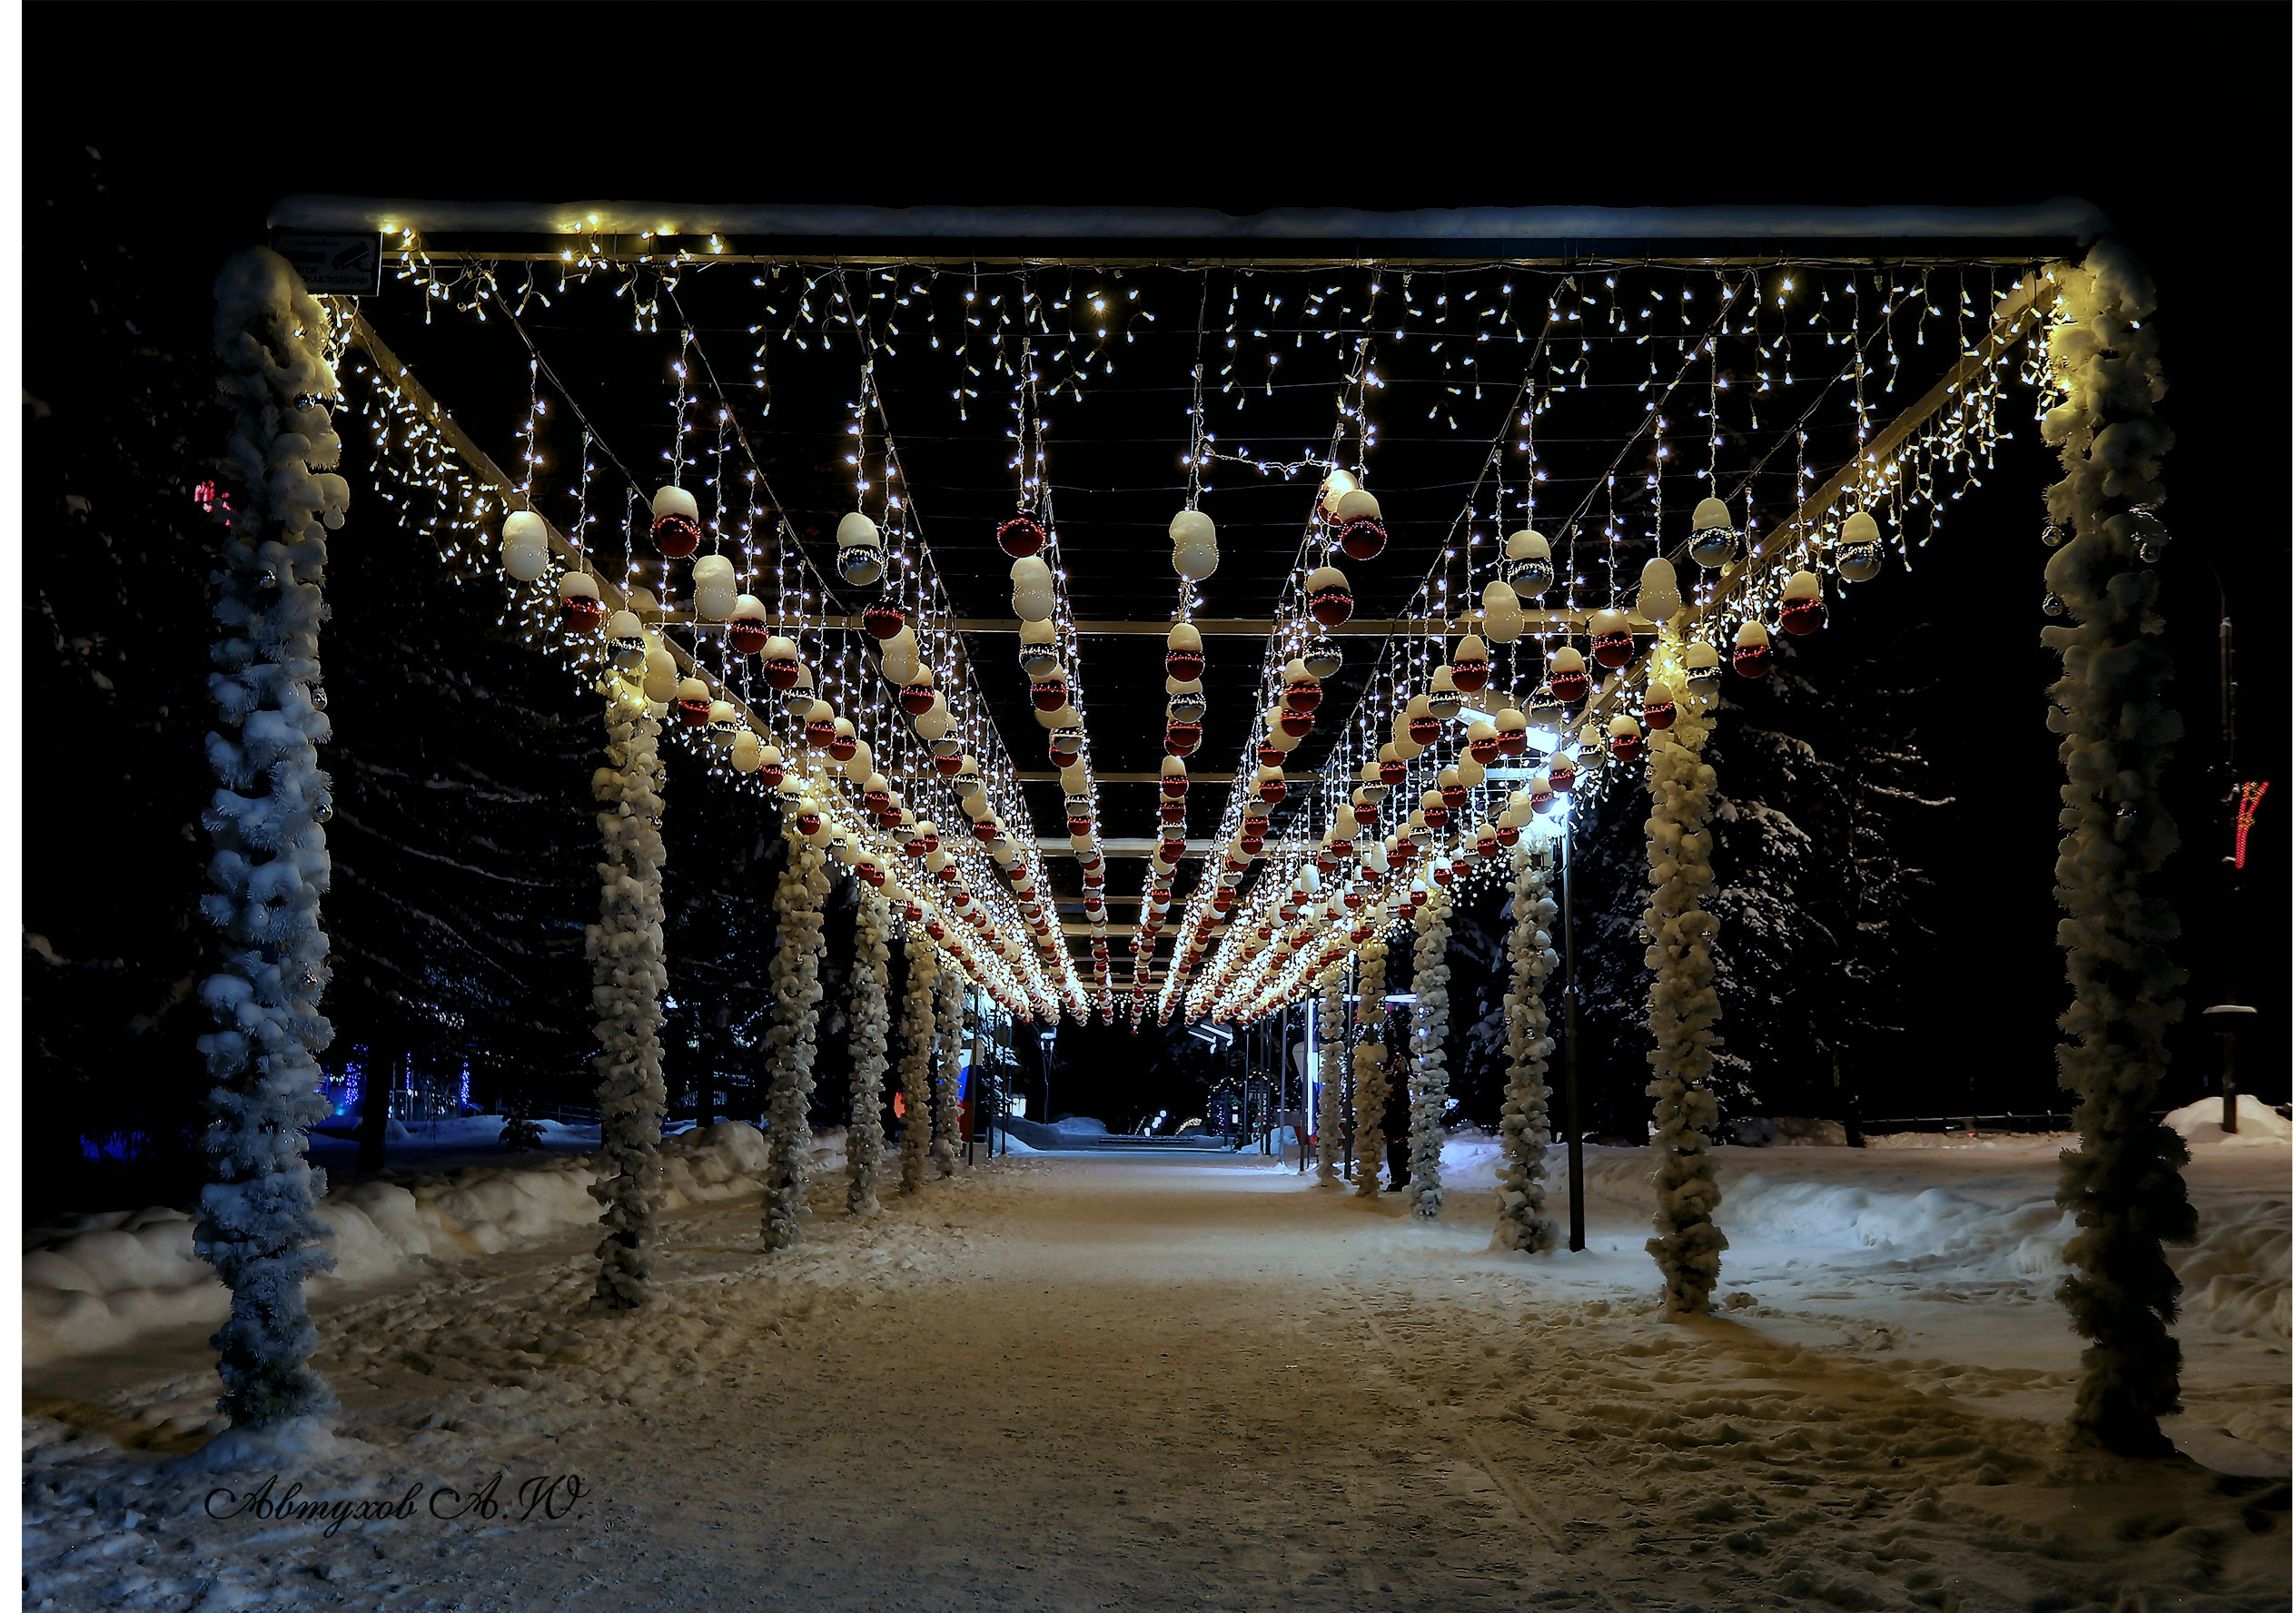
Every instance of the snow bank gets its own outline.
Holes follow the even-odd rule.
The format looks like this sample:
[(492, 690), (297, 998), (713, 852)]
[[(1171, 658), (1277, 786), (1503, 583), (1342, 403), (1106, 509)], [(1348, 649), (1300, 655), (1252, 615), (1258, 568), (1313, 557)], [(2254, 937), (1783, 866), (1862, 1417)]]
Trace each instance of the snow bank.
[[(560, 1237), (598, 1223), (599, 1207), (587, 1190), (598, 1177), (588, 1157), (523, 1157), (398, 1182), (371, 1180), (329, 1193), (316, 1212), (330, 1229), (335, 1272), (312, 1281), (313, 1293), (321, 1298), (381, 1283), (432, 1261), (456, 1261)], [(71, 1224), (31, 1233), (23, 1264), (24, 1359), (27, 1366), (114, 1347), (157, 1329), (220, 1322), (228, 1312), (229, 1293), (193, 1249), (193, 1219), (183, 1212), (163, 1208), (74, 1218)], [(661, 1145), (666, 1211), (758, 1192), (767, 1163), (766, 1139), (749, 1123), (730, 1121), (668, 1139)], [(816, 1170), (841, 1166), (844, 1133), (816, 1133), (812, 1160)]]
[(2237, 1133), (2226, 1133), (2222, 1127), (2222, 1098), (2210, 1097), (2167, 1113), (2163, 1122), (2192, 1146), (2222, 1146), (2288, 1145), (2291, 1136), (2291, 1122), (2251, 1094), (2236, 1095)]
[[(2053, 1290), (2068, 1270), (2062, 1257), (2074, 1223), (2054, 1201), (2055, 1140), (2002, 1141), (1982, 1153), (1925, 1150), (1876, 1158), (1872, 1151), (1808, 1147), (1782, 1151), (1717, 1151), (1724, 1191), (1717, 1220), (1739, 1260), (1759, 1260), (1758, 1245), (1774, 1244), (1846, 1259), (1863, 1253), (1883, 1270), (1950, 1284), (1977, 1278)], [(2291, 1144), (2280, 1141), (2281, 1160), (2266, 1153), (2204, 1157), (2187, 1173), (2201, 1220), (2196, 1242), (2167, 1252), (2183, 1283), (2182, 1328), (2285, 1342), (2291, 1339), (2291, 1197), (2284, 1159)], [(1652, 1212), (1654, 1153), (1649, 1149), (1586, 1148), (1585, 1176), (1588, 1199), (1642, 1219)], [(1479, 1134), (1460, 1134), (1447, 1144), (1442, 1163), (1459, 1190), (1495, 1187), (1497, 1146)], [(1551, 1151), (1549, 1170), (1560, 1180), (1562, 1150)]]

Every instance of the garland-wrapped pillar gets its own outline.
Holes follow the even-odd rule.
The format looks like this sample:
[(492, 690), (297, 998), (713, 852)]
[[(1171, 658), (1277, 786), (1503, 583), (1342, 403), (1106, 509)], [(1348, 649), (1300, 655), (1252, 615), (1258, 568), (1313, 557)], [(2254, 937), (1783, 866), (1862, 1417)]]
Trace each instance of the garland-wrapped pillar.
[(931, 1153), (939, 1177), (954, 1176), (962, 1143), (962, 1089), (964, 1078), (965, 997), (967, 986), (964, 976), (951, 970), (943, 973), (936, 995), (938, 1054), (935, 1071)]
[(912, 931), (905, 942), (908, 970), (902, 1020), (903, 1052), (900, 1069), (903, 1108), (901, 1141), (902, 1192), (911, 1194), (920, 1190), (925, 1179), (930, 1143), (931, 1084), (936, 1026), (934, 998), (939, 972), (937, 951), (921, 935)]
[(1448, 887), (1438, 885), (1416, 917), (1411, 1044), (1413, 1054), (1410, 1082), (1410, 1182), (1408, 1194), (1413, 1212), (1424, 1220), (1439, 1217), (1443, 1197), (1440, 1173), (1444, 1113), (1449, 1103), (1445, 1044), (1450, 1025), (1447, 950), (1451, 926), (1452, 902)]
[(1713, 889), (1710, 820), (1715, 773), (1700, 757), (1711, 727), (1708, 698), (1685, 690), (1672, 727), (1652, 731), (1647, 779), (1652, 809), (1646, 824), (1652, 894), (1642, 921), (1649, 937), (1645, 962), (1652, 972), (1647, 1018), (1656, 1044), (1648, 1057), (1655, 1075), (1646, 1091), (1655, 1101), (1657, 1151), (1655, 1236), (1645, 1243), (1666, 1281), (1665, 1309), (1675, 1315), (1707, 1311), (1727, 1241), (1713, 1220), (1721, 1197), (1709, 1141), (1718, 1113), (1707, 1084), (1718, 1012), (1710, 947), (1717, 922), (1702, 905)]
[(1512, 853), (1516, 872), (1509, 945), (1509, 978), (1505, 1004), (1509, 1074), (1502, 1111), (1494, 1247), (1536, 1252), (1550, 1252), (1558, 1243), (1559, 1226), (1546, 1206), (1545, 1151), (1551, 1135), (1547, 1071), (1553, 1046), (1542, 993), (1558, 960), (1548, 927), (1559, 911), (1549, 894), (1544, 856), (1519, 845)]
[(1378, 1037), (1383, 1021), (1387, 945), (1376, 938), (1358, 949), (1358, 999), (1356, 1019), (1360, 1034), (1353, 1054), (1355, 1111), (1356, 1196), (1375, 1196), (1381, 1192), (1379, 1180), (1384, 1148), (1383, 1118), (1388, 1091), (1385, 1046)]
[(797, 1242), (798, 1218), (806, 1212), (806, 1191), (811, 1160), (810, 1107), (820, 986), (818, 971), (826, 936), (821, 906), (829, 888), (826, 854), (794, 831), (788, 831), (789, 856), (776, 892), (778, 928), (775, 955), (769, 966), (775, 1002), (774, 1022), (766, 1036), (770, 1087), (767, 1106), (768, 1172), (763, 1231), (767, 1250), (787, 1249)]
[(852, 1008), (850, 1111), (846, 1146), (849, 1212), (858, 1216), (876, 1213), (876, 1187), (885, 1152), (881, 1109), (888, 1031), (886, 925), (889, 915), (885, 899), (864, 886), (857, 908)]
[(607, 763), (592, 779), (603, 846), (599, 923), (586, 932), (599, 1050), (597, 1064), (601, 1130), (598, 1180), (589, 1191), (604, 1206), (595, 1303), (606, 1310), (627, 1310), (648, 1301), (648, 1248), (653, 1242), (659, 1192), (658, 1143), (665, 1094), (659, 1032), (668, 982), (663, 937), (661, 813), (664, 771), (658, 747), (659, 726), (653, 717), (613, 698), (606, 708)]
[(2163, 496), (2158, 464), (2172, 438), (2151, 412), (2162, 390), (2149, 281), (2121, 248), (2105, 242), (2063, 279), (2048, 357), (2064, 401), (2044, 415), (2044, 439), (2059, 449), (2065, 477), (2047, 495), (2051, 520), (2067, 539), (2046, 564), (2046, 587), (2064, 606), (2072, 625), (2044, 628), (2044, 642), (2063, 658), (2048, 720), (2066, 770), (2054, 880), (2073, 1002), (2058, 1024), (2074, 1041), (2057, 1049), (2061, 1084), (2076, 1094), (2080, 1149), (2064, 1153), (2057, 1200), (2077, 1221), (2058, 1297), (2087, 1340), (2073, 1422), (2079, 1436), (2123, 1455), (2167, 1454), (2171, 1448), (2156, 1420), (2180, 1410), (2181, 1349), (2170, 1331), (2182, 1288), (2162, 1245), (2191, 1241), (2196, 1223), (2180, 1170), (2188, 1154), (2182, 1140), (2149, 1116), (2168, 1060), (2167, 1029), (2182, 1016), (2184, 975), (2167, 955), (2179, 927), (2170, 905), (2147, 885), (2180, 842), (2158, 786), (2182, 723), (2164, 698), (2172, 669), (2151, 562), (2166, 539), (2152, 510)]
[(1345, 1055), (1344, 964), (1335, 962), (1326, 970), (1317, 1017), (1320, 1093), (1316, 1122), (1317, 1142), (1317, 1184), (1336, 1185), (1341, 1182), (1343, 1109), (1343, 1060)]
[(318, 1007), (330, 975), (319, 905), (332, 872), (323, 824), (331, 815), (329, 777), (317, 767), (317, 747), (331, 737), (318, 691), (327, 529), (340, 527), (349, 501), (327, 401), (338, 393), (325, 354), (331, 318), (281, 257), (262, 249), (234, 256), (215, 279), (219, 393), (235, 414), (226, 452), (236, 503), (221, 552), (210, 689), (220, 717), (205, 746), (218, 785), (203, 816), (214, 846), (203, 913), (223, 931), (220, 967), (200, 988), (219, 1028), (198, 1040), (212, 1080), (204, 1144), (209, 1168), (194, 1242), (231, 1291), (231, 1316), (212, 1339), (224, 1390), (218, 1404), (235, 1428), (321, 1440), (337, 1401), (309, 1361), (319, 1341), (304, 1304), (305, 1279), (333, 1265), (314, 1206), (325, 1179), (307, 1164), (306, 1126), (325, 1113), (316, 1059), (334, 1033)]

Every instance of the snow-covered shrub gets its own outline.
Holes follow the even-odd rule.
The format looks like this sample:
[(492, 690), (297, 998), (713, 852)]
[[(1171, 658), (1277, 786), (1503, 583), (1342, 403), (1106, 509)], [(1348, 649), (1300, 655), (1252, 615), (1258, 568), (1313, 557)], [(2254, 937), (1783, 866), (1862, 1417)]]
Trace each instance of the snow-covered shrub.
[(600, 921), (586, 932), (599, 1049), (596, 1064), (601, 1123), (600, 1179), (589, 1191), (604, 1207), (595, 1303), (611, 1311), (646, 1303), (649, 1246), (654, 1238), (660, 1172), (658, 1152), (665, 1097), (660, 1031), (668, 978), (663, 943), (662, 836), (664, 768), (658, 747), (659, 723), (649, 715), (610, 699), (606, 707), (607, 764), (593, 775), (602, 843)]
[(332, 1267), (314, 1204), (325, 1183), (307, 1164), (305, 1126), (325, 1113), (315, 1055), (332, 1043), (332, 1027), (318, 1008), (331, 975), (319, 905), (332, 873), (324, 827), (331, 780), (317, 766), (317, 746), (330, 738), (329, 721), (315, 704), (328, 530), (341, 526), (349, 499), (328, 402), (339, 394), (326, 354), (331, 316), (277, 253), (259, 249), (233, 257), (215, 279), (219, 394), (234, 413), (226, 455), (237, 498), (220, 558), (210, 689), (221, 721), (205, 744), (218, 786), (203, 816), (215, 847), (203, 911), (223, 934), (221, 967), (200, 988), (219, 1028), (198, 1040), (213, 1084), (204, 1143), (211, 1179), (202, 1193), (196, 1247), (232, 1291), (231, 1315), (213, 1339), (224, 1390), (218, 1405), (237, 1428), (272, 1428), (330, 1416), (336, 1400), (308, 1360), (318, 1344), (302, 1292), (306, 1278)]
[(1358, 949), (1358, 1001), (1356, 1019), (1360, 1035), (1353, 1054), (1355, 1116), (1356, 1195), (1371, 1197), (1380, 1192), (1379, 1177), (1384, 1144), (1383, 1117), (1388, 1091), (1385, 1046), (1379, 1037), (1383, 1024), (1387, 945), (1376, 938)]
[(1671, 727), (1651, 732), (1647, 779), (1652, 810), (1646, 824), (1651, 897), (1644, 915), (1649, 971), (1648, 1024), (1656, 1044), (1648, 1056), (1655, 1075), (1646, 1091), (1656, 1101), (1656, 1235), (1645, 1243), (1666, 1280), (1665, 1308), (1677, 1314), (1707, 1311), (1727, 1241), (1713, 1221), (1721, 1195), (1708, 1142), (1718, 1114), (1707, 1083), (1718, 1010), (1711, 952), (1716, 922), (1704, 905), (1714, 886), (1710, 816), (1715, 771), (1700, 758), (1712, 723), (1706, 697), (1685, 693)]
[(1549, 896), (1545, 856), (1518, 845), (1513, 853), (1517, 875), (1512, 896), (1512, 924), (1508, 942), (1509, 989), (1505, 1001), (1509, 1076), (1501, 1120), (1495, 1247), (1550, 1252), (1558, 1239), (1558, 1224), (1546, 1206), (1544, 1152), (1551, 1133), (1549, 1108), (1548, 1060), (1554, 1049), (1542, 991), (1558, 961), (1548, 927), (1559, 911)]
[(2058, 1291), (2078, 1331), (2090, 1340), (2073, 1422), (2083, 1435), (2123, 1454), (2164, 1454), (2171, 1448), (2156, 1420), (2179, 1409), (2181, 1351), (2168, 1327), (2177, 1315), (2181, 1284), (2162, 1246), (2192, 1240), (2196, 1223), (2180, 1170), (2188, 1157), (2183, 1140), (2148, 1115), (2168, 1060), (2167, 1031), (2182, 1015), (2184, 976), (2167, 953), (2179, 927), (2170, 904), (2147, 885), (2180, 842), (2159, 786), (2182, 722), (2164, 697), (2172, 668), (2147, 547), (2160, 540), (2150, 510), (2162, 499), (2159, 460), (2172, 439), (2152, 411), (2162, 391), (2150, 282), (2121, 247), (2099, 244), (2080, 269), (2059, 270), (2062, 290), (2048, 339), (2051, 378), (2063, 398), (2043, 417), (2044, 440), (2059, 449), (2064, 477), (2048, 491), (2049, 518), (2067, 538), (2046, 564), (2047, 589), (2064, 604), (2070, 625), (2044, 627), (2043, 642), (2063, 657), (2048, 720), (2065, 769), (2055, 886), (2073, 1003), (2058, 1023), (2073, 1042), (2058, 1049), (2060, 1083), (2080, 1097), (2074, 1119), (2083, 1144), (2065, 1153), (2058, 1201), (2080, 1226), (2065, 1252), (2071, 1272)]
[(1344, 965), (1332, 964), (1324, 977), (1318, 1023), (1322, 1034), (1319, 1047), (1319, 1077), (1321, 1084), (1317, 1120), (1317, 1177), (1319, 1185), (1336, 1185), (1341, 1179), (1341, 1134), (1343, 1123), (1343, 1060), (1346, 1054), (1344, 1004)]
[(826, 853), (807, 844), (789, 826), (789, 859), (777, 887), (779, 936), (769, 969), (775, 1001), (774, 1022), (765, 1037), (770, 1088), (767, 1105), (770, 1160), (764, 1222), (764, 1245), (771, 1251), (789, 1247), (797, 1242), (798, 1218), (806, 1212), (806, 1187), (811, 1166), (812, 1141), (809, 1115), (818, 1006), (823, 993), (818, 972), (826, 938), (821, 905), (830, 888)]
[(939, 971), (937, 953), (925, 938), (913, 931), (906, 938), (907, 980), (902, 1019), (903, 1051), (900, 1066), (902, 1103), (902, 1190), (906, 1194), (918, 1192), (925, 1182), (930, 1144), (931, 1084), (936, 1029), (935, 997)]
[(1425, 1220), (1439, 1217), (1442, 1200), (1440, 1168), (1444, 1115), (1449, 1098), (1445, 1043), (1450, 1030), (1450, 970), (1446, 958), (1453, 901), (1447, 886), (1437, 886), (1415, 917), (1414, 991), (1417, 1000), (1412, 1014), (1410, 1144), (1410, 1176), (1408, 1194), (1413, 1212)]
[(886, 1057), (888, 1024), (886, 925), (889, 915), (885, 900), (866, 888), (861, 889), (856, 916), (852, 1015), (850, 1121), (846, 1149), (849, 1211), (863, 1216), (876, 1212), (876, 1186), (884, 1154), (881, 1099)]

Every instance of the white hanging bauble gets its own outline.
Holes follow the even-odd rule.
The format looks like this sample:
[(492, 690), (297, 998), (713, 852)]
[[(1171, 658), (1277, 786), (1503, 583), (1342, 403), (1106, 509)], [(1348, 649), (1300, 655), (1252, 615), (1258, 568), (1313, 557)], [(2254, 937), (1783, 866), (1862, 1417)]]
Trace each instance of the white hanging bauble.
[(1169, 528), (1173, 545), (1173, 566), (1178, 575), (1192, 581), (1203, 579), (1216, 572), (1220, 560), (1214, 523), (1200, 510), (1183, 510), (1174, 517)]
[(1053, 615), (1055, 600), (1053, 577), (1050, 569), (1041, 558), (1030, 556), (1014, 561), (1010, 569), (1014, 611), (1024, 622), (1047, 621)]
[(1549, 544), (1544, 537), (1534, 529), (1525, 529), (1513, 533), (1508, 539), (1501, 576), (1519, 599), (1535, 599), (1552, 584), (1554, 574)]
[(880, 642), (881, 658), (880, 669), (887, 680), (898, 685), (905, 685), (915, 681), (921, 663), (918, 645), (914, 630), (905, 626), (900, 632)]
[(1719, 498), (1707, 497), (1696, 507), (1692, 520), (1691, 556), (1699, 565), (1709, 569), (1717, 569), (1727, 562), (1735, 546), (1736, 535), (1727, 504)]
[(1494, 580), (1485, 586), (1482, 595), (1482, 626), (1484, 635), (1492, 642), (1501, 644), (1512, 643), (1521, 635), (1524, 624), (1519, 599), (1510, 585), (1502, 580)]
[(504, 520), (501, 530), (502, 567), (510, 577), (520, 582), (537, 581), (548, 573), (549, 568), (549, 529), (542, 517), (529, 510), (511, 512)]
[(677, 663), (668, 648), (658, 640), (648, 642), (644, 658), (643, 689), (649, 701), (667, 702), (676, 695), (679, 678)]
[(1019, 656), (1023, 670), (1032, 680), (1039, 678), (1060, 664), (1056, 630), (1050, 619), (1023, 620), (1021, 625)]
[(646, 665), (647, 636), (642, 624), (634, 613), (626, 609), (614, 611), (606, 622), (606, 633), (609, 656), (615, 669), (626, 676), (636, 676), (643, 673)]
[(1674, 569), (1663, 557), (1653, 557), (1644, 567), (1635, 608), (1636, 613), (1655, 624), (1663, 625), (1682, 609), (1682, 602)]
[(730, 619), (740, 595), (732, 559), (721, 554), (701, 556), (693, 562), (692, 572), (696, 618), (703, 621), (722, 622)]

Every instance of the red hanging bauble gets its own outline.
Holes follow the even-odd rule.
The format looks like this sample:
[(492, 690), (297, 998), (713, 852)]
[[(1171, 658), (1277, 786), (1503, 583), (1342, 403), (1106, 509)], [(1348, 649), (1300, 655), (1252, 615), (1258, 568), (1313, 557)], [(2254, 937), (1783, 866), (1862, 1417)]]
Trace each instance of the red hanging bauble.
[(1068, 831), (1072, 836), (1090, 835), (1092, 827), (1093, 820), (1089, 814), (1071, 814), (1066, 819)]
[(1288, 753), (1267, 740), (1263, 740), (1255, 752), (1256, 757), (1261, 765), (1270, 767), (1281, 767)]
[(1165, 737), (1165, 748), (1170, 755), (1183, 757), (1193, 754), (1202, 741), (1202, 725), (1192, 722), (1174, 722), (1168, 726)]
[(1503, 736), (1493, 735), (1470, 739), (1467, 747), (1470, 757), (1480, 765), (1487, 766), (1501, 754), (1504, 742)]
[(1454, 783), (1440, 786), (1440, 790), (1445, 807), (1458, 810), (1466, 805), (1469, 794), (1468, 787), (1462, 783)]
[(926, 934), (935, 941), (940, 941), (945, 938), (945, 929), (936, 919), (927, 920), (925, 926)]
[(1387, 545), (1388, 536), (1382, 521), (1377, 519), (1358, 519), (1348, 521), (1341, 527), (1338, 539), (1340, 547), (1352, 559), (1367, 561), (1376, 558)]
[(1737, 645), (1732, 651), (1732, 669), (1740, 676), (1751, 678), (1759, 678), (1767, 675), (1771, 667), (1772, 654), (1770, 648), (1766, 642)]
[(1313, 729), (1315, 717), (1312, 710), (1287, 710), (1279, 717), (1279, 726), (1286, 735), (1294, 737), (1303, 737)]
[(1428, 827), (1431, 829), (1440, 829), (1448, 823), (1450, 808), (1440, 804), (1422, 807), (1421, 812)]
[(931, 684), (922, 682), (903, 686), (900, 696), (900, 702), (905, 712), (913, 717), (919, 717), (931, 710), (937, 694), (935, 688)]
[(1320, 680), (1310, 678), (1292, 682), (1286, 685), (1284, 692), (1284, 702), (1291, 710), (1301, 712), (1313, 712), (1318, 708), (1322, 698), (1322, 688)]
[(1661, 731), (1671, 728), (1676, 719), (1677, 708), (1674, 702), (1668, 700), (1647, 700), (1642, 714), (1644, 726), (1648, 729)]
[(1288, 781), (1281, 777), (1271, 777), (1261, 782), (1256, 789), (1261, 801), (1272, 805), (1283, 801), (1288, 792)]
[(880, 599), (871, 602), (862, 612), (861, 624), (869, 636), (881, 641), (896, 637), (906, 625), (906, 616), (898, 606), (886, 599)]
[(1554, 671), (1549, 677), (1548, 688), (1554, 699), (1564, 705), (1575, 705), (1586, 699), (1589, 688), (1589, 676), (1583, 669)]
[(569, 594), (560, 598), (559, 617), (562, 625), (569, 631), (588, 633), (597, 631), (605, 618), (605, 606), (595, 595)]
[(1632, 659), (1634, 649), (1634, 636), (1630, 630), (1615, 630), (1593, 634), (1590, 642), (1590, 653), (1598, 663), (1608, 668), (1616, 668), (1623, 667)]
[(727, 643), (737, 653), (747, 655), (758, 654), (770, 638), (770, 629), (763, 619), (752, 618), (737, 618), (727, 625)]
[(960, 773), (965, 757), (961, 752), (934, 757), (934, 765), (937, 773), (943, 777), (954, 777)]
[(673, 512), (663, 515), (652, 523), (651, 535), (658, 552), (667, 558), (680, 559), (693, 555), (698, 547), (702, 531), (697, 520), (681, 513)]
[(806, 811), (797, 814), (795, 819), (795, 826), (799, 835), (809, 839), (820, 832), (822, 821), (818, 812)]
[(1787, 633), (1796, 636), (1806, 636), (1816, 632), (1823, 626), (1824, 609), (1820, 599), (1813, 597), (1784, 599), (1780, 607), (1780, 625)]
[(1409, 717), (1407, 731), (1412, 742), (1422, 747), (1432, 744), (1441, 734), (1441, 720), (1430, 714), (1422, 714)]
[(1400, 786), (1407, 777), (1407, 764), (1400, 759), (1382, 758), (1379, 764), (1380, 777), (1382, 784), (1390, 787)]
[(1498, 845), (1504, 846), (1513, 846), (1519, 840), (1519, 831), (1515, 826), (1502, 823), (1495, 826), (1495, 836)]
[(1351, 590), (1346, 584), (1335, 584), (1320, 589), (1309, 598), (1308, 608), (1317, 621), (1327, 628), (1341, 626), (1351, 618), (1354, 605)]
[(1002, 523), (996, 529), (995, 538), (999, 548), (1009, 556), (1019, 559), (1035, 555), (1046, 542), (1045, 529), (1031, 517), (1017, 514)]
[(1164, 824), (1184, 824), (1186, 808), (1183, 801), (1167, 801), (1160, 806), (1159, 812), (1160, 821)]

